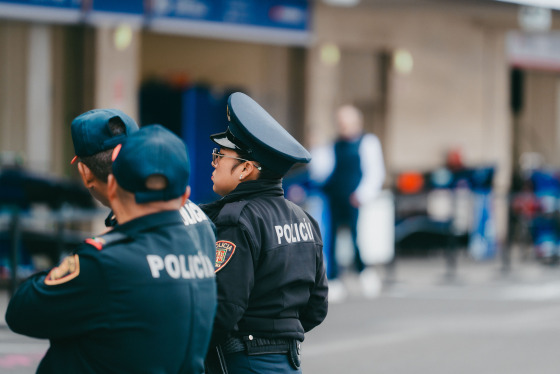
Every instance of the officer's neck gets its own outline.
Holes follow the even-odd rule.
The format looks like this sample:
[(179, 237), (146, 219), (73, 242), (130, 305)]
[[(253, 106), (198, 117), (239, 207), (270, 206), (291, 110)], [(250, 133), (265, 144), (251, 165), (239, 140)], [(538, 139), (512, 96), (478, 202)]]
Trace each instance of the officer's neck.
[(159, 201), (139, 204), (134, 201), (134, 197), (124, 199), (118, 198), (111, 200), (111, 207), (119, 224), (121, 225), (140, 217), (169, 210), (178, 210), (183, 205), (182, 201), (187, 199), (179, 198), (167, 201)]
[(114, 213), (118, 223), (121, 225), (134, 219), (151, 214), (171, 210), (179, 210), (188, 198), (190, 194), (190, 188), (187, 186), (183, 195), (174, 199), (163, 201), (156, 201), (145, 203), (138, 203), (134, 194), (125, 190), (118, 185), (113, 175), (109, 175), (108, 180), (108, 191), (107, 196), (110, 206)]

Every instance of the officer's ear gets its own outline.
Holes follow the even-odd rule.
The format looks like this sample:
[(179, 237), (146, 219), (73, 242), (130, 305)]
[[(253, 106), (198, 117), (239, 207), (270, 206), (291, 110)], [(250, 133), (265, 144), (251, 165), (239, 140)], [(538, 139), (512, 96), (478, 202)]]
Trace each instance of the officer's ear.
[(191, 194), (191, 190), (190, 186), (187, 186), (185, 192), (181, 197), (181, 206), (183, 206), (186, 202), (190, 196)]
[(246, 162), (244, 166), (244, 171), (246, 171), (246, 175), (248, 176), (252, 176), (251, 180), (252, 179), (257, 179), (258, 175), (258, 171), (257, 167), (252, 163), (254, 162)]
[(110, 203), (117, 198), (117, 185), (116, 180), (113, 174), (109, 174), (108, 176), (107, 185), (107, 197)]
[(80, 174), (83, 183), (85, 187), (89, 189), (92, 188), (96, 178), (92, 171), (90, 170), (88, 166), (81, 162), (78, 162), (78, 170)]

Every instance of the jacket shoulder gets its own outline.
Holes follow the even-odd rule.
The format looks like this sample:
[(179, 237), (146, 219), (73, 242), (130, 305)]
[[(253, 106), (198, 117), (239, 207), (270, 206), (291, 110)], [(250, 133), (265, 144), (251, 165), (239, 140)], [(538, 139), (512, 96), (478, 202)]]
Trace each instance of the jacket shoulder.
[(84, 243), (89, 245), (100, 251), (105, 248), (111, 245), (117, 244), (125, 241), (130, 238), (128, 235), (121, 232), (110, 232), (100, 236), (84, 239)]
[(219, 225), (237, 224), (241, 216), (242, 211), (249, 202), (245, 200), (246, 201), (239, 201), (226, 204), (221, 210), (217, 218), (216, 224)]

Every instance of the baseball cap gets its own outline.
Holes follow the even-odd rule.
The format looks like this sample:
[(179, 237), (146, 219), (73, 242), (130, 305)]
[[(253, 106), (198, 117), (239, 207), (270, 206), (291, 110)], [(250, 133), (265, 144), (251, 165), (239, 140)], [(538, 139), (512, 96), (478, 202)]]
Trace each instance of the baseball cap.
[[(134, 120), (123, 112), (117, 109), (94, 109), (80, 115), (73, 120), (71, 126), (71, 132), (76, 156), (72, 159), (71, 163), (74, 163), (78, 157), (82, 157), (91, 156), (100, 152), (110, 149), (123, 142), (125, 137), (138, 130), (138, 125)], [(116, 117), (120, 118), (124, 124), (125, 130), (124, 134), (112, 135), (109, 125), (109, 121)]]
[(279, 124), (270, 114), (251, 98), (244, 93), (236, 92), (229, 96), (227, 105), (228, 127), (225, 132), (211, 135), (211, 140), (220, 146), (249, 154), (253, 160), (257, 161), (270, 170), (283, 176), (296, 162), (307, 163), (312, 159), (310, 153)]
[[(136, 202), (140, 204), (155, 201), (167, 201), (178, 197), (184, 194), (188, 183), (190, 168), (186, 146), (182, 140), (163, 126), (155, 124), (143, 127), (126, 138), (122, 145), (114, 148), (113, 155), (113, 162), (112, 166), (113, 174), (119, 186), (135, 195)], [(148, 177), (158, 175), (164, 177), (167, 183), (163, 189), (150, 189), (147, 185)]]

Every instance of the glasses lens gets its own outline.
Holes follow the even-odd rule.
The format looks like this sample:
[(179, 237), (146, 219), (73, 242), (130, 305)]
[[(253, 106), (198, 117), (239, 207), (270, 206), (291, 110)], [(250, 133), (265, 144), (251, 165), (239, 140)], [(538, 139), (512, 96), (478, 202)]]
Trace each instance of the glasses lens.
[(218, 148), (214, 148), (212, 154), (212, 163), (215, 164), (216, 164), (218, 158), (219, 150)]

